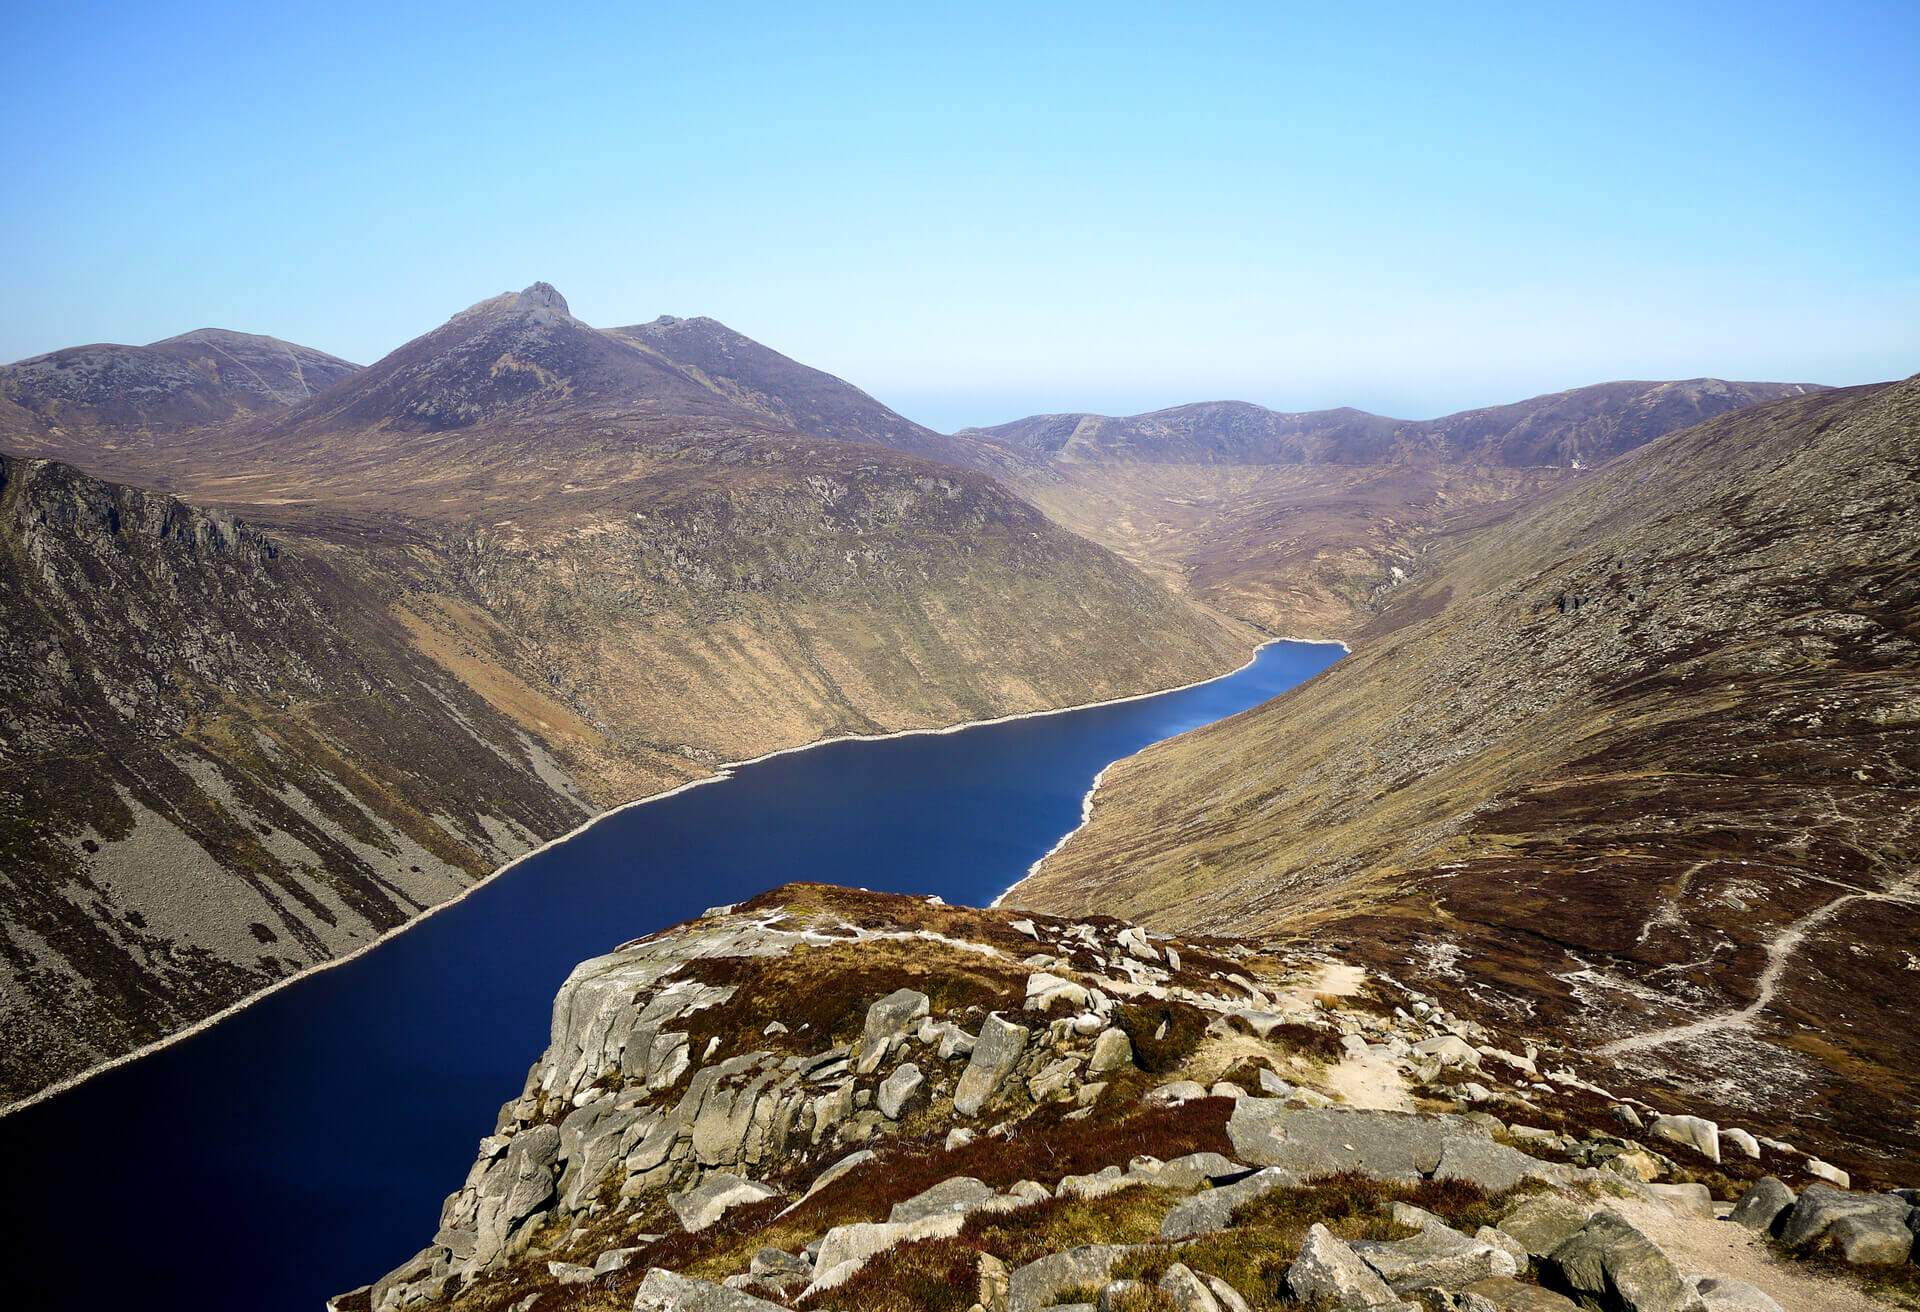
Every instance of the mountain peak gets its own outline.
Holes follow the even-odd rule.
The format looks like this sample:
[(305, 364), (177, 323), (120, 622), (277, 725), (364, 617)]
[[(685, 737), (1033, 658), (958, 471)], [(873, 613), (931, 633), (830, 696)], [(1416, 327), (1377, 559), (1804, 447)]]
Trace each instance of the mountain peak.
[(524, 308), (541, 308), (554, 310), (564, 315), (570, 315), (568, 303), (559, 291), (552, 285), (544, 281), (536, 281), (520, 293), (518, 298)]

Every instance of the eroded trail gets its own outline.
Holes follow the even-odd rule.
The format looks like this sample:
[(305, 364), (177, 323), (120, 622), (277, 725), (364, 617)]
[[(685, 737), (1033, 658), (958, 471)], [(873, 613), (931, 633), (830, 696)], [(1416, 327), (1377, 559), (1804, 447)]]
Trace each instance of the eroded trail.
[(1767, 963), (1759, 977), (1756, 998), (1745, 1006), (1686, 1023), (1612, 1041), (1597, 1049), (1597, 1056), (1618, 1056), (1696, 1039), (1723, 1031), (1750, 1029), (1755, 1018), (1771, 1004), (1789, 963), (1809, 933), (1855, 901), (1879, 901), (1915, 905), (1920, 903), (1915, 896), (1915, 878), (1909, 877), (1880, 892), (1852, 892), (1839, 896), (1788, 925), (1767, 946)]

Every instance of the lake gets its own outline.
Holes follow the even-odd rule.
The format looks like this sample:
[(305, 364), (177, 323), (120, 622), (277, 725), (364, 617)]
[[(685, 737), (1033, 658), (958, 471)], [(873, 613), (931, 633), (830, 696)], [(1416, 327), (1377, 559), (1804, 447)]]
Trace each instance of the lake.
[(462, 1183), (476, 1147), (546, 1044), (552, 995), (575, 964), (638, 936), (791, 880), (812, 880), (923, 894), (978, 906), (992, 900), (1079, 822), (1083, 796), (1102, 767), (1147, 745), (1251, 707), (1313, 676), (1342, 655), (1338, 645), (1280, 642), (1264, 647), (1249, 667), (1212, 683), (1140, 700), (935, 734), (828, 744), (743, 766), (727, 778), (610, 815), (360, 958), (286, 988), (193, 1037), (0, 1122), (0, 1302), (23, 1309), (190, 1308), (200, 1312), (318, 1312), (325, 1298), (379, 1277), (430, 1241), (443, 1197)]

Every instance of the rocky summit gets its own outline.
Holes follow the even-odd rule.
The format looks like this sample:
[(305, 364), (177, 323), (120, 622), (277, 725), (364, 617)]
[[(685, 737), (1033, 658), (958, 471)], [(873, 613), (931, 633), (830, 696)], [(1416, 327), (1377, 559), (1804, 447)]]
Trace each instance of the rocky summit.
[(790, 885), (619, 947), (574, 969), (554, 1001), (550, 1043), (491, 1127), (414, 1258), (328, 1304), (336, 1312), (418, 1309), (855, 1310), (1248, 1309), (1695, 1312), (1879, 1308), (1890, 1291), (1920, 1288), (1911, 1262), (1920, 1194), (1859, 1190), (1806, 1150), (1595, 1084), (1587, 1055), (1520, 1026), (1490, 1026), (1333, 952), (1155, 933), (1105, 917), (1066, 919), (813, 885)]

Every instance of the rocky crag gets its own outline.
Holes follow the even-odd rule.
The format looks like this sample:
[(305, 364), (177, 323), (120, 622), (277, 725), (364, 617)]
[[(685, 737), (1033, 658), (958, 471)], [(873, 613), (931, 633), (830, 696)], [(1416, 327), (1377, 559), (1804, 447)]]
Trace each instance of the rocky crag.
[(1867, 1189), (1799, 1146), (1608, 1091), (1584, 1076), (1584, 1053), (1460, 1016), (1444, 1001), (1323, 951), (1288, 951), (1225, 938), (1171, 938), (1106, 918), (1067, 920), (797, 884), (637, 941), (578, 966), (556, 997), (550, 1045), (485, 1137), (426, 1248), (382, 1279), (331, 1301), (336, 1312), (403, 1309), (939, 1309), (1020, 1312), (1057, 1307), (1215, 1312), (1296, 1306), (1364, 1310), (1718, 1312), (1920, 1306), (1914, 1192)]

